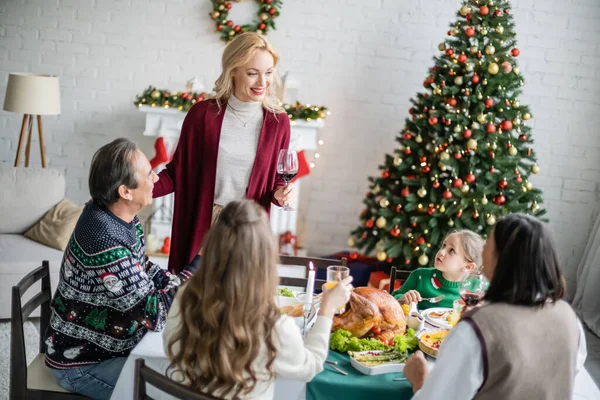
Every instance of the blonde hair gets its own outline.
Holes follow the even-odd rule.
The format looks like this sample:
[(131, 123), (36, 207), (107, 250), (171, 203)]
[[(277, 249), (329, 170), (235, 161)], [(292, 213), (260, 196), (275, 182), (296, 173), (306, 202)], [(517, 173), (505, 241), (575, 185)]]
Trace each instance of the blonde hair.
[(273, 80), (267, 89), (264, 98), (262, 102), (262, 106), (273, 114), (283, 112), (284, 108), (280, 105), (280, 101), (277, 97), (277, 89), (282, 83), (276, 68), (279, 58), (275, 50), (265, 37), (253, 32), (248, 32), (238, 36), (227, 45), (222, 56), (222, 71), (219, 77), (215, 82), (215, 93), (214, 97), (220, 109), (223, 103), (227, 102), (234, 92), (234, 88), (233, 75), (236, 69), (249, 63), (258, 51), (266, 51), (270, 53), (274, 60)]
[(480, 235), (472, 231), (468, 230), (454, 230), (447, 235), (444, 241), (450, 236), (455, 234), (459, 236), (463, 248), (464, 256), (468, 262), (474, 263), (476, 270), (480, 270), (483, 262), (482, 259), (482, 253), (483, 249), (484, 241)]
[(179, 299), (181, 324), (167, 344), (167, 354), (171, 364), (167, 372), (172, 378), (176, 376), (187, 385), (198, 391), (220, 396), (231, 394), (236, 397), (250, 393), (258, 382), (257, 372), (252, 365), (264, 345), (267, 355), (266, 367), (270, 379), (274, 378), (273, 365), (276, 355), (274, 327), (281, 314), (274, 301), (278, 283), (277, 263), (278, 255), (265, 211), (253, 201), (244, 200), (231, 202), (224, 208), (217, 221), (208, 234), (203, 247), (203, 255), (198, 269), (185, 285)]

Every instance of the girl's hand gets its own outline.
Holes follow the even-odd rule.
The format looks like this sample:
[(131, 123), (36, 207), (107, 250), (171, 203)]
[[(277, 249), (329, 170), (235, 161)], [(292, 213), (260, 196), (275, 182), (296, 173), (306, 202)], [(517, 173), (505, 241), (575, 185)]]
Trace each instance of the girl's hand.
[(274, 197), (280, 206), (290, 205), (296, 198), (297, 194), (294, 183), (288, 183), (287, 185), (280, 188), (274, 193)]
[(336, 284), (333, 288), (325, 290), (325, 285), (323, 285), (323, 295), (319, 315), (331, 317), (333, 316), (336, 310), (344, 306), (348, 303), (353, 287), (351, 284), (353, 277), (349, 276)]
[(415, 290), (409, 290), (402, 296), (401, 301), (404, 303), (409, 304), (413, 302), (418, 303), (422, 301), (422, 298), (419, 292)]

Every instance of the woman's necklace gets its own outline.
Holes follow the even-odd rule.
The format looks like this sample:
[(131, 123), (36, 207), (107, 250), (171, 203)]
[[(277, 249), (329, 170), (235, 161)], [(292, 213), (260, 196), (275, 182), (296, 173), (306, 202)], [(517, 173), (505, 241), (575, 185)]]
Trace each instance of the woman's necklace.
[(252, 121), (262, 107), (258, 107), (254, 114), (252, 116), (248, 121), (244, 122), (237, 113), (235, 109), (229, 104), (228, 105), (234, 114), (243, 125), (245, 127), (247, 127), (247, 124)]

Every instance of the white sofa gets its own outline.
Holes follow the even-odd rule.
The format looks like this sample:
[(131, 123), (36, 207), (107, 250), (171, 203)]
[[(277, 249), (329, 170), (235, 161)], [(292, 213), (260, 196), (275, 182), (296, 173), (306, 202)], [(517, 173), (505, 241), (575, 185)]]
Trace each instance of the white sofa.
[[(0, 165), (0, 306), (0, 319), (10, 318), (12, 286), (16, 285), (26, 274), (42, 264), (42, 260), (48, 260), (50, 264), (51, 281), (53, 293), (58, 281), (59, 273), (63, 252), (26, 238), (22, 235), (43, 217), (45, 213), (65, 197), (65, 180), (63, 175), (58, 171), (46, 168), (16, 168), (6, 165)], [(35, 285), (27, 292), (39, 290), (39, 285)], [(31, 297), (27, 293), (25, 298)]]

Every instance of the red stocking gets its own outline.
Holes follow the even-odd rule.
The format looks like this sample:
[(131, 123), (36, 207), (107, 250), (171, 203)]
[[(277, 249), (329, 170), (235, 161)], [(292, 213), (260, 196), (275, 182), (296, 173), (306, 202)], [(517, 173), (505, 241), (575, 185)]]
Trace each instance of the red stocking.
[(150, 162), (152, 169), (154, 169), (164, 162), (168, 161), (167, 149), (166, 148), (163, 137), (156, 138), (155, 145), (154, 145), (156, 153), (154, 157)]
[(291, 181), (295, 181), (304, 176), (309, 174), (310, 172), (310, 167), (307, 161), (303, 150), (297, 152), (299, 168), (298, 169), (298, 173), (294, 179)]

